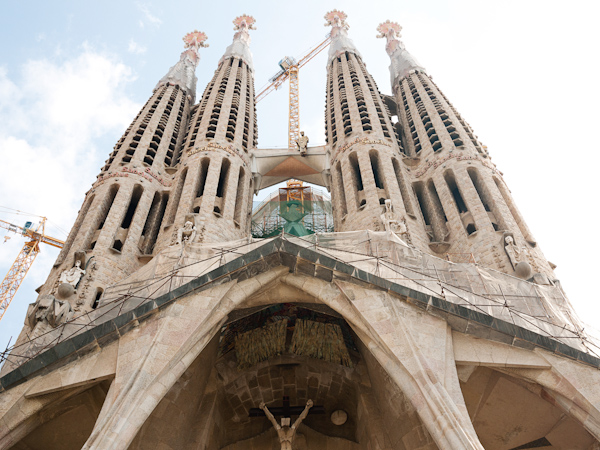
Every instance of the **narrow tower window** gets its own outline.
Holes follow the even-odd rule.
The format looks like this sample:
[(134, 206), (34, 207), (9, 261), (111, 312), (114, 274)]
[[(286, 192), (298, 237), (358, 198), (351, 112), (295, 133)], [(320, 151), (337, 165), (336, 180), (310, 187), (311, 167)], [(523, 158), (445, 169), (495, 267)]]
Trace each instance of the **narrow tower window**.
[(337, 191), (340, 199), (341, 215), (341, 219), (347, 215), (347, 206), (342, 173), (341, 165), (339, 161), (336, 166)]
[(404, 180), (401, 167), (397, 159), (394, 158), (392, 161), (395, 174), (404, 205), (406, 211), (408, 215), (414, 216), (414, 212), (410, 198), (409, 192)]
[(234, 214), (234, 223), (237, 227), (241, 227), (242, 213), (243, 206), (244, 202), (244, 189), (245, 173), (244, 168), (240, 167), (237, 187)]
[(143, 192), (143, 188), (139, 185), (135, 185), (134, 187), (128, 207), (122, 221), (120, 228), (117, 232), (117, 235), (112, 247), (114, 250), (121, 251), (128, 235), (129, 229), (134, 217), (138, 205)]
[(140, 241), (140, 248), (143, 254), (152, 254), (154, 249), (160, 228), (160, 225), (163, 219), (169, 197), (168, 193), (160, 193), (156, 192), (154, 196), (152, 204), (145, 223)]
[(451, 170), (444, 171), (444, 178), (454, 200), (454, 204), (458, 212), (464, 227), (469, 235), (474, 233), (477, 230), (473, 219), (470, 213), (456, 182), (454, 174)]
[(357, 206), (360, 207), (365, 205), (366, 201), (363, 190), (364, 190), (363, 183), (362, 175), (360, 169), (358, 158), (355, 151), (348, 156), (351, 169), (352, 176), (357, 193), (356, 197), (357, 201)]
[(215, 203), (213, 211), (217, 214), (222, 215), (223, 210), (225, 203), (225, 198), (227, 186), (226, 186), (229, 170), (231, 164), (228, 158), (223, 158), (221, 168), (217, 189)]
[(496, 205), (490, 193), (477, 170), (474, 168), (468, 168), (467, 171), (470, 178), (486, 211), (487, 212), (493, 227), (495, 231), (506, 230), (506, 227), (502, 217), (497, 210)]
[(120, 187), (119, 185), (112, 185), (109, 190), (108, 194), (99, 207), (100, 211), (97, 218), (97, 225), (93, 227), (94, 231), (92, 236), (90, 236), (89, 246), (84, 244), (84, 248), (88, 248), (91, 250), (95, 248), (95, 246), (105, 222), (111, 209), (115, 198)]
[(188, 172), (187, 166), (181, 174), (176, 187), (174, 191), (173, 196), (171, 199), (172, 204), (167, 222), (165, 226), (168, 226), (174, 223), (180, 200), (183, 189), (187, 175), (187, 170)]
[(210, 164), (210, 158), (203, 158), (200, 165), (196, 191), (196, 197), (192, 205), (192, 212), (199, 213), (200, 211), (202, 199), (204, 192), (208, 171)]

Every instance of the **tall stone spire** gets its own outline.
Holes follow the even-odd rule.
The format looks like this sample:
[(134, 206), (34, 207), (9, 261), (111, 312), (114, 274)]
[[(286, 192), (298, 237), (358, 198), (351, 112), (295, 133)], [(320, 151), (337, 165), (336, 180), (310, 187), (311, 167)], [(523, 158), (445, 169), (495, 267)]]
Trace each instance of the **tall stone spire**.
[(401, 27), (397, 23), (386, 21), (377, 27), (378, 37), (387, 39), (386, 49), (391, 59), (390, 74), (405, 152), (404, 162), (411, 170), (412, 189), (416, 195), (419, 227), (425, 230), (428, 237), (427, 247), (436, 255), (474, 253), (480, 264), (526, 279), (537, 273), (553, 278), (552, 267), (545, 258), (518, 210), (499, 171), (490, 161), (486, 148), (480, 143), (470, 127), (413, 56), (408, 53), (399, 38)]
[(341, 11), (335, 9), (325, 14), (326, 26), (332, 26), (331, 37), (331, 43), (329, 49), (328, 60), (328, 64), (331, 63), (332, 59), (345, 52), (351, 52), (361, 57), (353, 42), (348, 36), (347, 31), (350, 27), (346, 22), (347, 14)]
[(249, 47), (250, 39), (249, 30), (254, 30), (255, 18), (242, 14), (233, 21), (235, 33), (232, 44), (227, 47), (212, 78), (198, 103), (191, 111), (190, 123), (182, 147), (182, 169), (178, 172), (168, 207), (164, 226), (158, 240), (158, 249), (163, 248), (175, 242), (178, 230), (187, 222), (192, 222), (198, 229), (197, 242), (212, 242), (227, 241), (246, 237), (249, 233), (252, 190), (250, 186), (252, 182), (248, 151), (256, 146), (257, 131), (252, 57)]
[(391, 60), (390, 68), (391, 82), (393, 86), (395, 80), (407, 76), (410, 72), (419, 71), (425, 72), (424, 68), (406, 49), (403, 43), (399, 39), (402, 28), (398, 23), (387, 21), (380, 24), (376, 30), (380, 33), (377, 38), (387, 38), (386, 50)]
[(253, 71), (252, 54), (249, 47), (251, 40), (248, 30), (257, 30), (254, 26), (256, 20), (251, 16), (244, 14), (233, 20), (235, 26), (234, 29), (236, 32), (234, 36), (232, 44), (228, 46), (220, 61), (220, 63), (226, 59), (234, 57), (242, 59)]
[(184, 41), (186, 50), (181, 53), (180, 59), (175, 65), (170, 68), (168, 72), (158, 83), (155, 90), (166, 84), (177, 85), (192, 97), (192, 104), (195, 97), (197, 80), (195, 73), (200, 57), (198, 51), (200, 47), (205, 48), (209, 45), (204, 43), (207, 39), (206, 33), (195, 30), (184, 36), (183, 41)]

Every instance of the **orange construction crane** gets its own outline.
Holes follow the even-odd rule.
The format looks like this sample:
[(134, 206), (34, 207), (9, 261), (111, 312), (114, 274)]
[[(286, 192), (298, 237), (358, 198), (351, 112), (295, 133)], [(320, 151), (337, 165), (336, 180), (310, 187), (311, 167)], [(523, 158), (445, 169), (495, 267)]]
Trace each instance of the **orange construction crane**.
[(36, 257), (40, 251), (40, 243), (44, 243), (57, 248), (62, 248), (65, 242), (45, 235), (45, 223), (47, 219), (42, 216), (40, 222), (33, 230), (33, 222), (26, 222), (23, 227), (18, 226), (0, 219), (0, 227), (24, 236), (29, 239), (24, 245), (0, 286), (0, 322), (7, 309)]
[(290, 82), (289, 87), (289, 117), (288, 140), (288, 149), (296, 149), (296, 142), (299, 137), (299, 69), (302, 67), (328, 46), (331, 41), (331, 37), (328, 33), (325, 40), (312, 49), (297, 62), (295, 58), (287, 56), (282, 59), (279, 63), (281, 70), (277, 73), (269, 80), (270, 84), (265, 87), (256, 97), (256, 104), (272, 91), (277, 89), (289, 78)]

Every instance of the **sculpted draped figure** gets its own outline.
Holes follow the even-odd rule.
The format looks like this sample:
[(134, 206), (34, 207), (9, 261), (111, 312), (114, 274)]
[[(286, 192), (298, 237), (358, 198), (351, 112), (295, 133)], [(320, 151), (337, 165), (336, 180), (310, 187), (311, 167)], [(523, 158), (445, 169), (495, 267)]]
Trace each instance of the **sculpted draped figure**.
[(305, 419), (308, 414), (310, 409), (313, 405), (313, 401), (309, 399), (305, 408), (298, 418), (296, 420), (293, 425), (290, 426), (290, 418), (282, 417), (281, 421), (281, 425), (277, 422), (272, 413), (269, 411), (264, 402), (263, 402), (258, 406), (264, 411), (266, 416), (270, 420), (277, 432), (281, 446), (281, 450), (292, 450), (292, 446), (296, 433), (296, 431), (301, 422)]

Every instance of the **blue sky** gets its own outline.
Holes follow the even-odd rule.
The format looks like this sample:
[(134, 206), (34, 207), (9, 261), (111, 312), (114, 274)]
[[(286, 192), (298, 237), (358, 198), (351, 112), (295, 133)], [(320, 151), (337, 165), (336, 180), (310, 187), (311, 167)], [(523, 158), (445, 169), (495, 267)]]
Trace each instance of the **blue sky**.
[[(324, 14), (335, 7), (348, 13), (349, 32), (382, 92), (391, 93), (384, 39), (375, 39), (377, 25), (388, 18), (403, 25), (403, 41), (474, 129), (505, 176), (520, 209), (548, 259), (559, 265), (556, 272), (583, 321), (600, 330), (600, 294), (595, 282), (600, 244), (597, 238), (600, 147), (596, 132), (600, 121), (597, 50), (600, 34), (595, 20), (600, 12), (598, 1), (522, 1), (484, 2), (479, 0), (399, 1), (306, 1), (302, 2), (248, 1), (209, 2), (205, 1), (3, 2), (0, 23), (0, 131), (0, 205), (49, 217), (49, 234), (65, 239), (62, 230), (70, 229), (85, 194), (113, 146), (160, 79), (179, 58), (184, 34), (195, 29), (207, 32), (210, 47), (202, 50), (198, 71), (198, 98), (202, 93), (233, 34), (232, 20), (243, 12), (255, 16), (257, 30), (251, 32), (257, 92), (278, 69), (277, 63), (284, 55), (299, 56), (325, 38)], [(314, 145), (324, 143), (325, 53), (309, 63), (300, 73), (300, 123)], [(43, 283), (58, 252), (44, 247), (0, 325), (0, 349), (21, 331), (27, 305), (36, 300), (34, 289)], [(287, 85), (261, 102), (258, 107), (259, 149), (287, 145)], [(24, 241), (14, 233), (6, 244), (0, 231), (0, 276), (4, 276)], [(0, 219), (21, 224), (32, 217), (0, 209)]]

